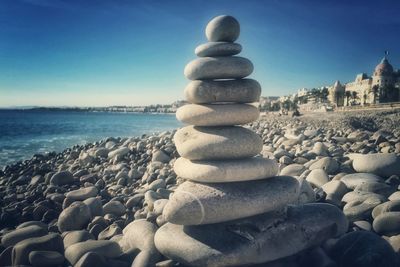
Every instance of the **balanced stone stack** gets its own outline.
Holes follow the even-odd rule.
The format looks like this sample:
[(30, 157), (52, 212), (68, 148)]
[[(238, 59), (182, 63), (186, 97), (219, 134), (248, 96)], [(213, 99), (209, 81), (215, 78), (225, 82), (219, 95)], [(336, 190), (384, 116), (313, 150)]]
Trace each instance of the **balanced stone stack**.
[(261, 93), (261, 88), (258, 82), (252, 79), (244, 79), (253, 72), (253, 65), (248, 59), (236, 56), (242, 49), (241, 45), (233, 42), (239, 37), (240, 27), (236, 19), (230, 16), (218, 16), (209, 22), (206, 28), (206, 36), (210, 42), (198, 46), (195, 51), (198, 57), (186, 66), (184, 74), (191, 81), (185, 90), (186, 100), (191, 103), (180, 108), (177, 112), (177, 119), (189, 125), (177, 131), (174, 137), (174, 141), (181, 158), (177, 159), (174, 168), (177, 175), (186, 180), (176, 190), (164, 208), (163, 215), (167, 223), (158, 230), (155, 236), (156, 247), (165, 256), (189, 266), (235, 266), (261, 263), (271, 261), (294, 254), (309, 247), (317, 245), (327, 239), (343, 233), (347, 230), (347, 221), (339, 209), (328, 204), (308, 204), (288, 207), (288, 204), (298, 204), (300, 186), (296, 179), (289, 176), (277, 176), (278, 166), (275, 161), (258, 156), (263, 147), (263, 141), (256, 133), (240, 125), (249, 123), (257, 119), (259, 115), (258, 108), (252, 103), (258, 101)]

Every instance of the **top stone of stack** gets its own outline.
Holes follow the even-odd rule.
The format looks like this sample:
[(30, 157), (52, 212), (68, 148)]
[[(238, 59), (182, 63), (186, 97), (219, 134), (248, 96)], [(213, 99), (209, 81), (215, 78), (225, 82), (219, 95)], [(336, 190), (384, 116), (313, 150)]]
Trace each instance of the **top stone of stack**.
[(226, 15), (222, 15), (216, 17), (210, 21), (206, 27), (206, 35), (207, 39), (211, 42), (234, 42), (239, 37), (240, 31), (240, 26), (238, 21), (234, 17)]

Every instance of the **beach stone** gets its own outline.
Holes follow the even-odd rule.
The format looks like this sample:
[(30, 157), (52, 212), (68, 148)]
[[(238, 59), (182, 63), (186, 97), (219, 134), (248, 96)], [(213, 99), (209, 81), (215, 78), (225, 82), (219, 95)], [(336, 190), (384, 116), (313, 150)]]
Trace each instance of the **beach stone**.
[(12, 266), (12, 252), (13, 248), (14, 247), (10, 246), (6, 248), (0, 253), (0, 262), (2, 265), (0, 266)]
[(154, 200), (153, 206), (153, 210), (157, 215), (161, 215), (165, 206), (168, 202), (168, 199), (159, 199), (155, 201)]
[(93, 240), (94, 238), (95, 237), (86, 230), (76, 230), (78, 231), (73, 231), (67, 232), (63, 239), (64, 249), (68, 248), (69, 246), (74, 244), (92, 239)]
[(338, 180), (332, 180), (325, 184), (321, 187), (322, 189), (326, 194), (326, 198), (325, 198), (327, 202), (333, 204), (337, 206), (341, 206), (341, 201), (343, 197), (349, 190), (343, 182)]
[(47, 229), (48, 225), (40, 221), (28, 221), (24, 222), (20, 224), (16, 227), (16, 229), (20, 229), (25, 227), (34, 225), (37, 226)]
[(382, 235), (391, 236), (400, 234), (400, 212), (398, 211), (395, 211), (391, 212), (384, 212), (379, 215), (374, 219), (373, 224), (373, 228), (375, 232)]
[(327, 239), (342, 235), (348, 229), (348, 222), (340, 210), (335, 206), (328, 204), (307, 204), (296, 206), (289, 206), (286, 212), (272, 212), (239, 220), (216, 224), (193, 226), (185, 226), (168, 223), (162, 226), (155, 235), (155, 243), (157, 248), (164, 256), (189, 266), (236, 266), (249, 265), (267, 262), (293, 255), (307, 248), (318, 245)]
[(370, 231), (372, 230), (372, 226), (370, 222), (363, 220), (359, 220), (361, 221), (355, 221), (353, 222), (354, 226), (355, 226), (362, 230), (366, 231)]
[(74, 178), (72, 173), (69, 171), (61, 171), (56, 173), (51, 177), (50, 182), (50, 184), (60, 186), (73, 183), (74, 182)]
[(39, 237), (35, 237), (26, 239), (16, 244), (13, 249), (12, 254), (12, 262), (13, 266), (20, 265), (30, 265), (29, 258), (29, 254), (33, 251), (42, 251), (40, 250), (49, 251), (54, 251), (58, 252), (62, 254), (64, 250), (62, 239), (59, 234), (51, 233), (51, 234)]
[(311, 186), (309, 182), (302, 178), (299, 178), (298, 181), (300, 185), (300, 191), (298, 200), (298, 204), (302, 204), (315, 202), (316, 200), (316, 194)]
[(372, 212), (372, 217), (375, 218), (381, 214), (387, 212), (397, 211), (400, 212), (400, 200), (396, 200), (392, 201), (388, 201), (377, 206), (376, 206)]
[(207, 39), (211, 42), (221, 42), (219, 41), (228, 42), (233, 42), (239, 37), (240, 31), (240, 25), (238, 21), (234, 17), (226, 15), (221, 15), (212, 19), (207, 25), (205, 30)]
[(278, 176), (262, 180), (241, 182), (205, 184), (195, 183), (188, 181), (181, 184), (176, 190), (164, 208), (163, 215), (167, 221), (177, 224), (190, 225), (207, 224), (233, 220), (283, 208), (288, 204), (297, 202), (299, 192), (299, 184), (295, 178), (287, 176)]
[(384, 196), (375, 193), (360, 191), (350, 191), (343, 196), (342, 201), (342, 202), (347, 203), (351, 202), (356, 201), (362, 202), (369, 198), (371, 198), (370, 202), (373, 199), (377, 201), (384, 202), (387, 200)]
[(241, 79), (239, 80), (221, 80), (217, 81), (207, 80), (202, 81), (198, 80), (192, 81), (187, 85), (184, 91), (185, 97), (190, 103), (199, 104), (222, 102), (250, 103), (259, 101), (260, 96), (261, 92), (261, 88), (260, 84), (256, 81), (252, 79)]
[(92, 217), (98, 216), (102, 216), (104, 214), (103, 210), (103, 206), (100, 198), (98, 197), (93, 197), (86, 199), (82, 202), (85, 204), (89, 207), (90, 211)]
[(309, 183), (315, 187), (319, 188), (323, 186), (325, 184), (329, 182), (329, 177), (323, 169), (314, 169), (308, 174), (306, 179)]
[(108, 154), (108, 158), (113, 158), (117, 156), (120, 157), (122, 157), (129, 153), (129, 151), (130, 151), (128, 147), (122, 147), (117, 149), (116, 149), (109, 152)]
[(153, 163), (155, 160), (156, 162), (169, 163), (169, 162), (171, 159), (172, 158), (163, 151), (161, 150), (157, 150), (153, 153), (152, 158)]
[(347, 203), (343, 208), (343, 213), (345, 214), (349, 221), (355, 221), (359, 220), (370, 219), (371, 217), (372, 210), (377, 206), (382, 203), (379, 199), (372, 198), (368, 198), (362, 201), (352, 201)]
[(29, 253), (29, 262), (34, 266), (39, 266), (37, 267), (46, 266), (56, 266), (61, 265), (64, 261), (64, 256), (60, 253), (56, 251), (33, 251)]
[(371, 232), (365, 231), (355, 231), (342, 236), (331, 249), (329, 255), (338, 263), (340, 267), (373, 267), (380, 266), (393, 267), (398, 266), (397, 263), (396, 255), (389, 243), (379, 236)]
[(92, 216), (89, 207), (85, 204), (81, 202), (74, 202), (67, 208), (63, 210), (59, 216), (58, 221), (58, 228), (61, 233), (67, 231), (76, 230), (80, 230), (86, 227), (86, 226), (90, 221)]
[(108, 264), (106, 260), (101, 254), (94, 252), (87, 252), (82, 256), (74, 266), (75, 267), (110, 267), (109, 262)]
[(300, 176), (306, 169), (302, 164), (298, 164), (294, 163), (295, 164), (291, 164), (285, 167), (280, 171), (280, 175), (293, 176)]
[(202, 44), (195, 48), (195, 54), (200, 57), (213, 57), (226, 56), (230, 56), (235, 55), (240, 53), (242, 49), (242, 47), (240, 44), (227, 42), (207, 42), (209, 43)]
[(174, 166), (174, 170), (177, 175), (182, 178), (194, 181), (210, 183), (219, 182), (231, 182), (262, 179), (275, 176), (278, 172), (278, 164), (273, 160), (260, 157), (256, 157), (232, 160), (205, 161), (192, 161), (181, 157), (176, 160)]
[(396, 188), (391, 186), (384, 183), (378, 182), (371, 182), (369, 183), (362, 183), (356, 186), (354, 190), (357, 191), (371, 192), (385, 196), (385, 197), (389, 197), (392, 193), (396, 191)]
[(184, 74), (189, 80), (216, 79), (238, 79), (243, 78), (250, 75), (253, 71), (253, 65), (250, 60), (242, 57), (235, 56), (231, 57), (206, 57), (198, 58), (193, 60), (187, 64), (184, 70)]
[(393, 153), (377, 153), (375, 154), (349, 154), (348, 157), (353, 160), (353, 168), (358, 172), (372, 173), (384, 177), (388, 177), (392, 175), (400, 175), (400, 157)]
[(87, 199), (91, 197), (95, 197), (97, 195), (98, 191), (97, 187), (93, 186), (89, 186), (89, 187), (82, 188), (68, 192), (67, 194), (66, 192), (66, 197), (74, 201), (82, 201)]
[(125, 206), (120, 202), (118, 201), (111, 201), (103, 205), (103, 212), (106, 214), (113, 214), (117, 216), (122, 216), (124, 213), (125, 215), (126, 210)]
[(342, 181), (347, 187), (351, 189), (355, 189), (358, 185), (360, 185), (364, 183), (383, 183), (384, 181), (382, 178), (376, 175), (369, 173), (355, 173), (353, 174), (348, 174), (342, 177), (341, 177), (340, 181)]
[(118, 242), (124, 252), (129, 251), (137, 249), (141, 252), (138, 254), (139, 258), (135, 260), (132, 266), (153, 266), (156, 262), (160, 260), (161, 256), (156, 247), (154, 242), (154, 238), (155, 234), (158, 229), (156, 225), (144, 219), (140, 219), (132, 222), (124, 228), (123, 233), (123, 238)]
[(73, 265), (78, 262), (80, 258), (88, 252), (94, 252), (99, 254), (107, 258), (115, 258), (121, 255), (122, 251), (120, 247), (117, 242), (109, 240), (87, 240), (87, 241), (76, 243), (68, 247), (65, 251), (65, 257), (69, 262), (69, 263)]
[(330, 157), (325, 157), (323, 158), (318, 160), (310, 166), (310, 170), (318, 169), (322, 169), (328, 174), (334, 174), (338, 171), (339, 167), (339, 166), (338, 162), (334, 159)]
[(177, 110), (176, 115), (177, 119), (182, 122), (186, 124), (190, 124), (196, 126), (225, 126), (245, 124), (249, 123), (255, 120), (259, 117), (259, 111), (257, 107), (253, 105), (247, 104), (215, 104), (207, 105), (189, 104), (181, 107)]
[(387, 237), (385, 238), (390, 244), (396, 253), (399, 254), (400, 250), (400, 235), (396, 235), (396, 236)]
[(100, 240), (109, 240), (113, 237), (117, 235), (122, 234), (122, 229), (116, 224), (112, 224), (105, 229), (99, 233), (97, 239)]
[(4, 235), (1, 239), (1, 245), (6, 248), (6, 247), (13, 246), (19, 242), (26, 239), (34, 237), (38, 237), (42, 236), (47, 235), (48, 232), (47, 229), (36, 225), (30, 225), (32, 226), (28, 226), (14, 230)]
[(397, 191), (395, 192), (388, 197), (389, 200), (400, 200), (400, 191)]
[(215, 127), (203, 127), (187, 126), (180, 129), (174, 134), (174, 140), (178, 153), (183, 157), (192, 160), (211, 160), (234, 159), (249, 157), (257, 155), (262, 149), (262, 139), (255, 133), (248, 129), (237, 126)]

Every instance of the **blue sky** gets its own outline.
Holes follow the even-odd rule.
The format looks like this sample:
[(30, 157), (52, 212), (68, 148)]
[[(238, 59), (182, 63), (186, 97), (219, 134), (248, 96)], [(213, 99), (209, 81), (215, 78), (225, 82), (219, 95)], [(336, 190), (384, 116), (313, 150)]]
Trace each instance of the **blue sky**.
[(364, 72), (371, 74), (375, 66), (381, 59), (385, 50), (390, 50), (389, 60), (396, 69), (400, 66), (400, 2), (395, 0), (358, 1), (324, 0), (220, 0), (206, 1), (194, 0), (160, 1), (144, 0), (96, 0), (0, 0), (0, 106), (30, 105), (57, 106), (62, 105), (77, 106), (134, 105), (158, 103), (170, 103), (178, 99), (183, 99), (183, 89), (188, 82), (183, 75), (184, 66), (195, 57), (194, 50), (197, 45), (206, 42), (204, 27), (210, 19), (221, 14), (235, 15), (241, 25), (241, 34), (238, 41), (244, 47), (241, 55), (250, 59), (254, 64), (255, 70), (251, 77), (261, 82), (264, 96), (289, 94), (302, 87), (314, 87), (331, 84), (338, 79), (343, 82), (352, 81), (357, 73)]

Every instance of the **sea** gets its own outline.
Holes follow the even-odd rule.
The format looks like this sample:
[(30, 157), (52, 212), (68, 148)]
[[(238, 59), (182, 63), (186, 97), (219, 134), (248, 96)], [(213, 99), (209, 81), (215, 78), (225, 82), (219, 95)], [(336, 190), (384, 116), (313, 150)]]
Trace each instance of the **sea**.
[(7, 165), (22, 160), (30, 159), (35, 154), (42, 154), (48, 152), (60, 152), (69, 147), (79, 144), (83, 144), (97, 141), (109, 137), (132, 137), (172, 130), (182, 126), (173, 114), (126, 113), (55, 110), (42, 110), (0, 110), (0, 170)]

